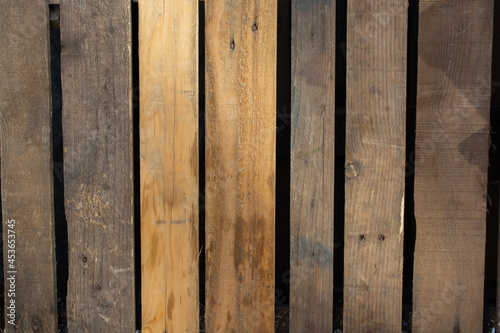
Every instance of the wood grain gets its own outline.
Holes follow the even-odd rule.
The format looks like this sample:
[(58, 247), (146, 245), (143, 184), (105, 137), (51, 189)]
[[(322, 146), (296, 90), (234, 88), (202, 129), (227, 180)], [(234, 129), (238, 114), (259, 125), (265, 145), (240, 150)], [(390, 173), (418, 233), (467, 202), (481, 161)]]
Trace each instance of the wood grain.
[(335, 78), (335, 1), (331, 0), (292, 0), (292, 47), (291, 172), (290, 216), (291, 220), (290, 305), (290, 332), (332, 332), (333, 326), (333, 212), (334, 192)]
[[(2, 166), (2, 202), (6, 306), (10, 306), (11, 299), (15, 301), (15, 319), (10, 324), (9, 308), (6, 309), (6, 332), (20, 331), (57, 332), (57, 309), (53, 179), (52, 144), (52, 120), (50, 60), (49, 17), (47, 1), (42, 0), (0, 1), (0, 50), (0, 118)], [(15, 245), (15, 261), (9, 262), (8, 257), (13, 249), (9, 245)], [(15, 276), (15, 296), (10, 298), (11, 288), (10, 283)], [(7, 226), (11, 220), (15, 220), (12, 229)]]
[(413, 332), (482, 332), (483, 302), (485, 229), (489, 138), (489, 112), (492, 34), (493, 0), (454, 1), (420, 1), (418, 84), (417, 107), (415, 179), (415, 212), (417, 232), (415, 248), (413, 326)]
[(401, 332), (402, 290), (403, 232), (405, 168), (406, 112), (407, 6), (407, 1), (391, 0), (376, 1), (360, 0), (348, 2), (347, 13), (347, 89), (346, 112), (346, 174), (344, 292), (344, 308), (343, 327), (346, 332)]
[(68, 313), (68, 327), (70, 332), (135, 332), (133, 193), (133, 167), (131, 81), (131, 2), (126, 0), (101, 1), (97, 0), (81, 1), (61, 0), (61, 55), (63, 106), (64, 169), (65, 189), (65, 208), (68, 224), (69, 258), (69, 273), (67, 307)]
[(142, 325), (142, 332), (199, 332), (198, 223), (199, 171), (198, 146), (198, 1), (142, 0), (139, 8), (140, 112), (141, 189)]
[(274, 332), (274, 279), (275, 163), (276, 107), (276, 60), (277, 0), (215, 0), (206, 2), (206, 205), (206, 331), (211, 332)]

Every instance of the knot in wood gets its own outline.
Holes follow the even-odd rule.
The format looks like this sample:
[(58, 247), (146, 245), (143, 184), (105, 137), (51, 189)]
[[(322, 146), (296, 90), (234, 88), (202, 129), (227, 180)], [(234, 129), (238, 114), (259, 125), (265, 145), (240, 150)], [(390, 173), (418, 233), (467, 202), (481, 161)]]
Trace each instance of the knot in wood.
[(355, 164), (353, 163), (349, 163), (345, 168), (345, 176), (350, 179), (358, 177), (360, 171), (359, 167)]

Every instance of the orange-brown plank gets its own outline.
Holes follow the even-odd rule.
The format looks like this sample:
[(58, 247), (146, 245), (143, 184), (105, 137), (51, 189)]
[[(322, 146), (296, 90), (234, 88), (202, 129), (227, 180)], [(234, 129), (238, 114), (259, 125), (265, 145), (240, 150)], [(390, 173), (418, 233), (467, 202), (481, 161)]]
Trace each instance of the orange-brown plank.
[(274, 332), (274, 296), (275, 146), (276, 124), (276, 64), (277, 0), (213, 0), (206, 3), (206, 210), (206, 331), (211, 332)]
[(347, 13), (347, 89), (346, 112), (346, 170), (344, 293), (343, 326), (346, 332), (401, 332), (402, 293), (403, 231), (405, 167), (406, 115), (407, 2), (399, 0), (358, 0), (348, 2)]
[(0, 129), (2, 136), (2, 156), (1, 175), (3, 230), (6, 328), (6, 332), (57, 332), (56, 275), (52, 146), (52, 119), (48, 5), (45, 0), (17, 0), (15, 1), (0, 1), (0, 110)]
[(61, 68), (62, 72), (65, 206), (68, 225), (69, 259), (69, 273), (67, 302), (68, 316), (68, 328), (70, 332), (135, 332), (133, 183), (131, 49), (131, 4), (129, 0), (89, 1), (61, 0)]
[(292, 89), (291, 182), (290, 207), (291, 211), (290, 312), (290, 332), (331, 332), (333, 327), (333, 233), (334, 156), (335, 104), (334, 98), (335, 88), (335, 2), (328, 0), (292, 0)]
[(417, 118), (416, 127), (415, 197), (416, 237), (413, 294), (413, 332), (482, 332), (486, 203), (489, 138), (489, 112), (492, 35), (493, 0), (470, 0), (464, 1), (420, 0), (419, 24)]
[(173, 332), (199, 332), (198, 221), (199, 176), (198, 143), (198, 1), (142, 0), (139, 7), (139, 40), (140, 108), (141, 214), (142, 331), (154, 333)]

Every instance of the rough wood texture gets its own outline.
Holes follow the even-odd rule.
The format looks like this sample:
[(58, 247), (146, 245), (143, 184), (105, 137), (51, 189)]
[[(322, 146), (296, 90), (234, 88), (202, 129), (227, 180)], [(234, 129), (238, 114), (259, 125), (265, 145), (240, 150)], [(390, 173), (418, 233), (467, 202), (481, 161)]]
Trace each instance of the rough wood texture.
[(102, 1), (98, 0), (79, 1), (63, 0), (61, 4), (61, 25), (62, 49), (61, 54), (63, 101), (65, 207), (68, 224), (69, 251), (68, 312), (68, 327), (70, 332), (135, 332), (134, 261), (132, 126), (131, 99), (131, 3), (127, 0)]
[(274, 253), (276, 102), (276, 62), (277, 0), (214, 0), (206, 2), (206, 95), (207, 99), (206, 124), (206, 331), (211, 332), (274, 332)]
[(334, 100), (335, 86), (335, 0), (292, 0), (292, 91), (291, 176), (291, 215), (291, 242), (290, 331), (295, 332), (331, 332), (333, 327), (333, 250), (334, 156), (335, 104)]
[(141, 0), (139, 20), (141, 109), (140, 125), (141, 177), (142, 299), (142, 332), (199, 332), (198, 224), (199, 172), (198, 143), (198, 1)]
[[(2, 135), (2, 200), (6, 307), (10, 304), (10, 299), (15, 299), (16, 322), (19, 326), (18, 331), (57, 332), (57, 326), (54, 214), (53, 194), (52, 137), (49, 29), (48, 4), (45, 0), (19, 0), (0, 2), (0, 73), (0, 128)], [(15, 275), (15, 297), (9, 297), (10, 282), (8, 278)], [(15, 236), (15, 261), (9, 262), (8, 258), (10, 247)], [(6, 316), (6, 327), (8, 332), (16, 331), (13, 325), (7, 323), (12, 317)], [(16, 220), (12, 229), (8, 227), (9, 220)], [(18, 271), (12, 274), (8, 271)], [(6, 309), (7, 315), (11, 311)]]
[(415, 190), (415, 212), (417, 232), (415, 250), (413, 332), (482, 332), (485, 229), (489, 135), (489, 112), (493, 0), (448, 1), (444, 0), (424, 1), (420, 0), (419, 57), (416, 136)]
[(401, 332), (402, 292), (403, 218), (404, 213), (406, 93), (407, 1), (385, 0), (378, 1), (361, 0), (348, 2), (347, 15), (347, 77), (346, 124), (346, 177), (344, 295), (344, 331), (349, 332)]

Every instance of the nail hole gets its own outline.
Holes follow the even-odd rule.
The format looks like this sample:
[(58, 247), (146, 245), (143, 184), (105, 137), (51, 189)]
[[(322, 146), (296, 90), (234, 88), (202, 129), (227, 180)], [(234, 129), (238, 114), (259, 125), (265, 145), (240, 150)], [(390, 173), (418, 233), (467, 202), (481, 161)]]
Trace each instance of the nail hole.
[(230, 49), (233, 50), (235, 49), (235, 42), (233, 41), (231, 41), (230, 45)]
[(254, 23), (252, 27), (252, 31), (254, 31), (254, 32), (258, 30), (258, 27), (256, 23)]
[(85, 256), (82, 257), (82, 262), (85, 263), (87, 262), (87, 257)]
[(378, 239), (381, 241), (385, 241), (385, 236), (383, 235), (379, 235)]
[(358, 239), (361, 241), (365, 240), (365, 236), (366, 235), (362, 234), (360, 235), (359, 235)]

